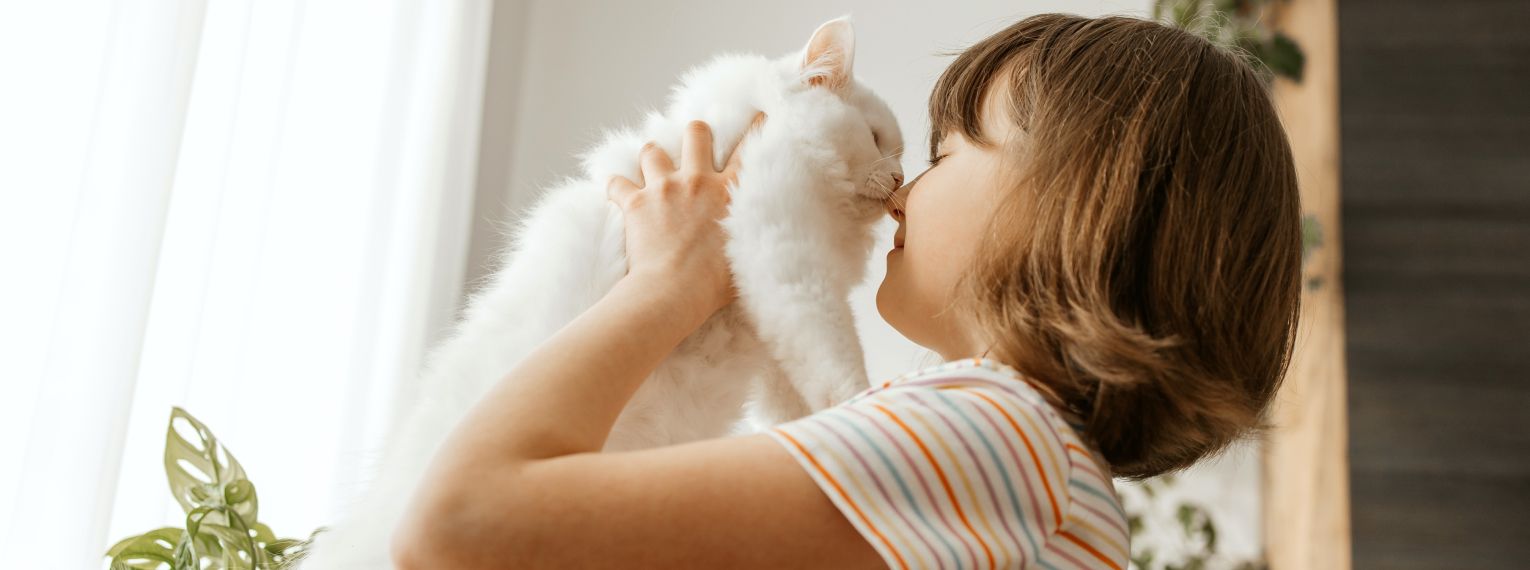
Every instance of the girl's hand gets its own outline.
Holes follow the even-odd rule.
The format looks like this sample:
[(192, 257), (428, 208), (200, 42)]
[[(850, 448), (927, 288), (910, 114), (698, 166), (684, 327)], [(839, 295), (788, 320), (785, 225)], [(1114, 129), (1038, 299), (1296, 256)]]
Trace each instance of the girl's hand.
[(687, 127), (682, 144), (680, 165), (678, 170), (663, 149), (651, 142), (644, 146), (640, 154), (642, 186), (621, 176), (615, 176), (608, 183), (608, 195), (624, 212), (626, 247), (629, 265), (628, 278), (639, 278), (700, 303), (708, 315), (732, 302), (736, 296), (724, 247), (726, 234), (718, 221), (726, 215), (730, 200), (729, 185), (737, 179), (741, 154), (736, 147), (722, 172), (713, 171), (712, 136), (707, 123), (693, 120)]

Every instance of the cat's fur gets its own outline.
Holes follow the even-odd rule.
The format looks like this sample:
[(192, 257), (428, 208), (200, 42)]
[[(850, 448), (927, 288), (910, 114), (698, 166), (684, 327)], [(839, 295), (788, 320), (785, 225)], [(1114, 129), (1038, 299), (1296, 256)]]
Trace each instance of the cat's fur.
[(584, 175), (549, 190), (516, 228), (503, 266), (471, 301), (456, 333), (432, 354), (406, 418), (394, 433), (374, 482), (344, 520), (319, 536), (305, 570), (389, 568), (387, 542), (415, 486), (440, 441), (482, 394), (536, 346), (599, 300), (626, 272), (621, 212), (607, 200), (606, 183), (614, 174), (641, 181), (637, 160), (641, 145), (652, 139), (677, 160), (686, 122), (704, 119), (713, 129), (718, 170), (759, 110), (769, 117), (743, 148), (741, 171), (724, 224), (738, 301), (713, 316), (675, 350), (640, 388), (617, 420), (605, 449), (624, 450), (660, 446), (751, 431), (828, 407), (869, 387), (847, 295), (861, 279), (871, 244), (872, 224), (883, 214), (883, 202), (900, 184), (901, 135), (887, 106), (852, 77), (853, 39), (847, 19), (824, 23), (801, 51), (774, 60), (750, 55), (723, 55), (685, 74), (664, 113), (650, 113), (642, 131), (614, 131), (584, 159)]

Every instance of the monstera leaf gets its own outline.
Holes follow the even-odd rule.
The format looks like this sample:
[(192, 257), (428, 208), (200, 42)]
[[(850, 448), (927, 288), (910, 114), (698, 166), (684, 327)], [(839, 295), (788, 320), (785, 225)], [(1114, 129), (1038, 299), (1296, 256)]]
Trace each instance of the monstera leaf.
[[(227, 512), (249, 521), (257, 520), (258, 502), (253, 485), (248, 481), (241, 465), (218, 441), (207, 427), (179, 407), (172, 408), (164, 455), (164, 463), (171, 493), (187, 514), (199, 509), (208, 509), (204, 522), (228, 526), (230, 522)], [(186, 430), (195, 436), (189, 439), (179, 430)]]
[(148, 570), (161, 568), (163, 564), (176, 568), (182, 567), (177, 561), (185, 531), (181, 529), (166, 527), (120, 541), (108, 550), (107, 555), (112, 558), (111, 570), (126, 569), (137, 569)]
[(164, 453), (164, 465), (171, 493), (186, 514), (185, 528), (163, 528), (119, 541), (107, 551), (112, 570), (160, 570), (167, 567), (173, 570), (262, 570), (285, 567), (301, 558), (312, 539), (278, 539), (268, 526), (258, 522), (258, 500), (255, 487), (247, 478), (243, 467), (206, 426), (181, 408), (172, 408)]

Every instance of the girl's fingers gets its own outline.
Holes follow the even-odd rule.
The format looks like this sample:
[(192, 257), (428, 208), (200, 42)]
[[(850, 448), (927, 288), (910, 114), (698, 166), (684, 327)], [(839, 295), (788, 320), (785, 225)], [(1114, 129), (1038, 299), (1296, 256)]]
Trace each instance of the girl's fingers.
[(743, 149), (748, 139), (747, 134), (733, 150), (726, 165), (721, 173), (725, 179), (731, 182), (736, 181), (737, 176), (742, 164)]
[(738, 144), (731, 152), (729, 159), (722, 172), (725, 178), (730, 181), (735, 181), (742, 163), (742, 150), (748, 140), (750, 135), (762, 125), (766, 117), (764, 113), (760, 111), (755, 117)]
[(632, 181), (620, 175), (615, 175), (608, 181), (607, 188), (608, 200), (617, 203), (619, 206), (625, 196), (639, 190), (639, 187)]
[(713, 171), (712, 134), (709, 127), (705, 122), (697, 120), (689, 122), (685, 131), (682, 147), (681, 169), (693, 172)]
[(650, 182), (662, 179), (675, 170), (673, 163), (667, 153), (654, 142), (650, 141), (643, 146), (640, 152), (640, 166), (643, 179), (642, 187), (646, 188)]

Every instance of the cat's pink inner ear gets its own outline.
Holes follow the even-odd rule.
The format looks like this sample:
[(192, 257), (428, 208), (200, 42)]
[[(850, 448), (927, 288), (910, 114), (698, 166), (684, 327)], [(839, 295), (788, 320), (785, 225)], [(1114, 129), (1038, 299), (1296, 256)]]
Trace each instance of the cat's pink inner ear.
[(822, 24), (815, 32), (804, 49), (802, 64), (802, 71), (804, 79), (809, 85), (837, 90), (842, 90), (850, 85), (854, 52), (854, 33), (848, 15)]

